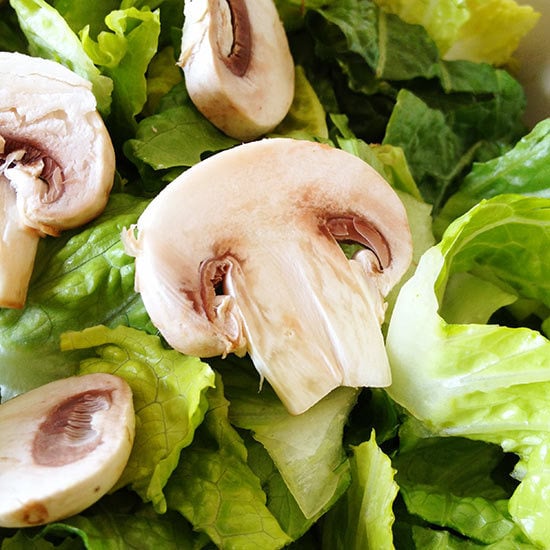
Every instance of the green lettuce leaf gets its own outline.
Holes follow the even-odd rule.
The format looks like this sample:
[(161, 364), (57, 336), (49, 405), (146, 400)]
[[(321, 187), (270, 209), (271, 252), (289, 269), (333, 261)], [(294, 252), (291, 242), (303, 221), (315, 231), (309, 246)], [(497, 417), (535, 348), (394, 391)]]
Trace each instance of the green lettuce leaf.
[(221, 377), (217, 376), (215, 390), (211, 390), (208, 395), (210, 406), (203, 422), (197, 430), (193, 444), (182, 451), (180, 463), (166, 486), (166, 496), (169, 509), (178, 510), (192, 525), (195, 530), (206, 533), (219, 548), (261, 548), (265, 550), (283, 548), (290, 540), (266, 506), (266, 497), (259, 480), (247, 463), (247, 449), (242, 439), (228, 420), (229, 402), (224, 398)]
[(151, 332), (155, 331), (139, 296), (134, 290), (134, 259), (125, 254), (120, 235), (123, 229), (135, 223), (148, 202), (129, 195), (116, 193), (111, 196), (104, 214), (82, 229), (69, 232), (57, 238), (49, 237), (40, 242), (25, 308), (20, 310), (0, 309), (0, 335), (2, 343), (0, 350), (0, 389), (3, 400), (52, 380), (73, 374), (78, 366), (79, 352), (61, 352), (59, 348), (60, 335), (67, 330), (79, 330), (99, 324), (111, 326), (129, 325)]
[(548, 160), (550, 156), (550, 118), (537, 124), (530, 133), (525, 136), (510, 150), (500, 156), (483, 163), (475, 163), (470, 173), (463, 179), (457, 192), (450, 197), (434, 222), (434, 227), (437, 234), (441, 235), (446, 227), (455, 219), (463, 214), (481, 200), (493, 197), (500, 194), (516, 193), (550, 198), (550, 164)]
[(214, 373), (208, 365), (197, 358), (186, 356), (174, 350), (164, 348), (159, 338), (125, 326), (119, 326), (113, 329), (98, 325), (79, 332), (67, 332), (61, 335), (61, 347), (63, 351), (94, 348), (96, 356), (81, 360), (79, 374), (106, 372), (124, 378), (131, 387), (136, 411), (136, 436), (128, 463), (117, 484), (118, 488), (128, 485), (141, 496), (144, 501), (151, 501), (159, 514), (167, 511), (163, 488), (178, 463), (181, 450), (192, 442), (196, 427), (201, 423), (208, 405), (204, 394), (214, 383)]
[[(156, 113), (141, 120), (138, 125), (135, 137), (124, 144), (124, 152), (140, 171), (144, 188), (151, 193), (156, 193), (172, 179), (186, 168), (198, 163), (204, 155), (234, 146), (239, 142), (222, 133), (205, 118), (195, 107), (189, 97), (184, 82), (173, 87), (159, 102)], [(174, 168), (174, 172), (167, 172)], [(168, 178), (163, 178), (168, 173)]]
[(19, 26), (17, 16), (15, 12), (8, 3), (2, 3), (0, 6), (0, 51), (15, 51), (25, 53), (27, 53), (28, 45), (27, 41)]
[(511, 517), (508, 508), (508, 501), (516, 485), (508, 476), (513, 463), (497, 446), (456, 437), (450, 438), (430, 437), (418, 440), (413, 447), (398, 453), (392, 464), (397, 470), (396, 480), (409, 513), (421, 518), (435, 529), (447, 529), (480, 544), (500, 544), (515, 548), (528, 547), (531, 543)]
[(109, 113), (111, 105), (111, 95), (113, 88), (113, 82), (109, 77), (102, 74), (88, 55), (78, 37), (58, 11), (44, 0), (10, 0), (10, 4), (16, 12), (20, 26), (28, 41), (30, 54), (36, 56), (54, 60), (64, 65), (92, 83), (92, 90), (95, 95), (99, 110), (104, 115)]
[(85, 27), (89, 27), (91, 35), (95, 37), (102, 31), (107, 30), (105, 23), (105, 18), (110, 12), (119, 8), (120, 0), (95, 0), (93, 4), (85, 3), (78, 0), (55, 0), (51, 3), (58, 13), (63, 17), (74, 33), (79, 34)]
[[(451, 283), (454, 277), (466, 273), (480, 280), (487, 293), (503, 293), (505, 304), (511, 295), (537, 301), (546, 307), (550, 304), (550, 287), (545, 266), (550, 265), (550, 203), (548, 199), (507, 195), (501, 195), (479, 204), (449, 226), (440, 243), (424, 254), (414, 275), (402, 288), (394, 308), (387, 335), (387, 348), (392, 368), (393, 382), (387, 393), (437, 435), (463, 436), (501, 445), (505, 451), (515, 453), (521, 458), (513, 473), (521, 482), (510, 502), (510, 514), (535, 544), (550, 545), (550, 527), (544, 518), (550, 511), (550, 503), (543, 488), (550, 482), (550, 469), (546, 458), (550, 436), (546, 420), (550, 395), (550, 342), (539, 332), (529, 329), (474, 323), (467, 317), (468, 309), (476, 319), (479, 314), (479, 295), (460, 295), (463, 302), (460, 325), (448, 322), (444, 308), (447, 293), (456, 291)], [(498, 306), (498, 300), (490, 300), (494, 308)]]
[(160, 32), (160, 19), (158, 11), (152, 12), (147, 9), (139, 10), (133, 7), (123, 10), (116, 10), (109, 13), (105, 19), (105, 24), (109, 30), (100, 32), (97, 37), (97, 41), (92, 38), (89, 25), (81, 31), (81, 39), (84, 50), (90, 58), (113, 82), (112, 107), (108, 120), (111, 134), (116, 143), (121, 143), (133, 136), (137, 127), (136, 117), (143, 109), (147, 100), (147, 89), (146, 72), (150, 62), (157, 51)]
[(357, 390), (349, 388), (339, 388), (303, 414), (291, 416), (268, 384), (262, 384), (262, 391), (258, 392), (259, 378), (251, 363), (227, 358), (214, 364), (223, 377), (227, 397), (231, 403), (229, 414), (230, 421), (237, 427), (251, 431), (254, 438), (264, 446), (305, 517), (309, 519), (317, 517), (342, 495), (349, 483), (349, 467), (342, 443), (344, 426), (357, 397)]
[(395, 471), (392, 467), (390, 459), (377, 445), (373, 431), (370, 439), (352, 449), (351, 461), (352, 483), (344, 498), (339, 501), (326, 515), (323, 520), (323, 548), (342, 548), (360, 550), (374, 549), (378, 550), (394, 548), (393, 543), (392, 526), (395, 518), (392, 507), (398, 491), (398, 486), (394, 479)]

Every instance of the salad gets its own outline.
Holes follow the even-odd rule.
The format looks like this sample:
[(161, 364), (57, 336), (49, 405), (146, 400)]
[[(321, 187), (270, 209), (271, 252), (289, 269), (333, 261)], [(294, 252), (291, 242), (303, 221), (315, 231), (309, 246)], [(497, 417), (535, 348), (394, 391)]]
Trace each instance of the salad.
[(117, 153), (115, 184), (103, 214), (85, 226), (40, 241), (25, 307), (0, 310), (0, 389), (2, 402), (51, 381), (77, 374), (106, 373), (122, 377), (132, 388), (136, 418), (135, 441), (129, 460), (114, 490), (82, 513), (45, 526), (0, 530), (1, 549), (103, 548), (301, 548), (550, 548), (550, 289), (550, 120), (544, 109), (533, 123), (526, 123), (527, 101), (514, 52), (541, 17), (533, 8), (507, 0), (411, 0), (276, 0), (295, 63), (295, 94), (288, 114), (268, 136), (319, 141), (356, 155), (374, 167), (396, 189), (407, 211), (414, 246), (412, 267), (389, 296), (383, 328), (393, 381), (386, 389), (340, 387), (302, 414), (291, 415), (246, 357), (202, 359), (178, 353), (161, 338), (134, 287), (134, 259), (126, 253), (121, 238), (160, 191), (188, 168), (239, 143), (213, 126), (192, 104), (177, 60), (180, 52), (184, 0), (99, 0), (91, 4), (77, 0), (12, 0), (0, 4), (0, 49), (56, 60), (88, 79)]

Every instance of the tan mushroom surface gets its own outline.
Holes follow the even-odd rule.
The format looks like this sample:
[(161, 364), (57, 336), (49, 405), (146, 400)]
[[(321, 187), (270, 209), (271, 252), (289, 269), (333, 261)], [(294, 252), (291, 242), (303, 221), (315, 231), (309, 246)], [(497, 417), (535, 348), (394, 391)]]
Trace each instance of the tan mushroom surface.
[(58, 380), (29, 391), (5, 402), (0, 407), (0, 523), (1, 527), (28, 527), (56, 521), (80, 512), (94, 503), (113, 487), (127, 463), (133, 444), (135, 429), (135, 421), (131, 389), (123, 379), (109, 374), (97, 373)]
[(0, 52), (0, 194), (0, 228), (2, 236), (0, 243), (0, 307), (20, 307), (24, 305), (39, 238), (46, 235), (58, 235), (62, 230), (77, 227), (96, 217), (105, 207), (113, 184), (115, 168), (115, 155), (111, 140), (101, 117), (96, 108), (96, 102), (89, 82), (56, 62), (12, 52)]
[[(149, 205), (136, 224), (123, 234), (127, 252), (135, 257), (136, 284), (151, 319), (172, 346), (183, 353), (202, 357), (249, 353), (258, 371), (272, 386), (291, 413), (302, 413), (337, 386), (387, 386), (391, 378), (380, 326), (385, 312), (384, 298), (405, 272), (411, 260), (412, 244), (405, 210), (394, 190), (368, 164), (347, 152), (316, 143), (278, 137), (245, 144), (215, 155), (199, 163), (170, 183)], [(357, 241), (365, 248), (349, 261), (337, 241)]]
[(275, 127), (288, 112), (294, 95), (294, 64), (284, 29), (273, 0), (190, 0), (185, 3), (185, 20), (182, 35), (182, 44), (179, 62), (183, 69), (190, 98), (201, 113), (226, 134), (240, 140), (248, 141), (264, 135)]

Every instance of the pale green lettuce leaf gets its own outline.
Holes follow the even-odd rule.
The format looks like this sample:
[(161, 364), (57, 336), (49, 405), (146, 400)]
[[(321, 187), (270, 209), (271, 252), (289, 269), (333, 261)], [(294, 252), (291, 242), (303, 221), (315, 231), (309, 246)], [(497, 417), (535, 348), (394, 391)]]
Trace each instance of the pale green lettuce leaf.
[(296, 66), (295, 71), (295, 89), (293, 101), (286, 116), (270, 134), (270, 136), (277, 136), (292, 137), (298, 139), (328, 139), (328, 130), (326, 120), (326, 113), (313, 88), (307, 78), (304, 69), (300, 66)]
[(465, 0), (471, 17), (461, 26), (455, 41), (445, 54), (446, 59), (465, 59), (477, 62), (484, 62), (499, 66), (509, 62), (521, 39), (534, 27), (540, 15), (528, 3), (522, 5), (514, 0)]
[(259, 480), (247, 463), (247, 449), (242, 439), (230, 422), (228, 416), (229, 402), (224, 398), (222, 378), (217, 376), (215, 389), (209, 392), (208, 397), (210, 406), (202, 423), (197, 430), (193, 444), (182, 451), (180, 463), (166, 486), (166, 496), (169, 509), (177, 510), (191, 523), (196, 531), (205, 532), (220, 549), (260, 548), (266, 550), (282, 548), (289, 543), (290, 539), (266, 506), (266, 497)]
[[(449, 226), (440, 243), (424, 254), (414, 275), (403, 287), (397, 299), (388, 329), (387, 346), (394, 381), (388, 390), (389, 395), (437, 434), (469, 437), (499, 444), (506, 451), (515, 453), (521, 458), (513, 475), (530, 482), (520, 486), (512, 498), (511, 515), (535, 543), (547, 546), (550, 542), (550, 526), (544, 518), (550, 511), (550, 503), (543, 488), (550, 482), (550, 465), (544, 457), (550, 437), (547, 420), (550, 395), (550, 342), (539, 332), (525, 328), (511, 328), (494, 324), (475, 324), (468, 319), (466, 303), (461, 312), (462, 324), (451, 324), (442, 316), (441, 305), (446, 300), (445, 293), (454, 291), (449, 283), (456, 274), (468, 273), (510, 294), (536, 301), (547, 307), (550, 302), (550, 288), (546, 266), (550, 265), (550, 200), (505, 194), (482, 202)], [(472, 317), (477, 318), (479, 293), (472, 296), (461, 295), (463, 301), (471, 304)]]
[(92, 90), (96, 98), (99, 110), (104, 114), (108, 114), (110, 110), (113, 82), (109, 77), (102, 74), (88, 55), (78, 37), (58, 11), (44, 0), (9, 0), (17, 14), (20, 26), (29, 43), (29, 53), (36, 56), (54, 60), (64, 65), (92, 83)]
[(90, 36), (90, 27), (85, 27), (80, 34), (84, 50), (96, 65), (100, 67), (103, 73), (111, 78), (114, 86), (112, 96), (113, 104), (109, 119), (110, 132), (115, 141), (120, 143), (134, 136), (137, 125), (135, 118), (143, 109), (147, 100), (147, 89), (146, 72), (150, 62), (157, 51), (160, 32), (160, 19), (158, 11), (153, 12), (148, 9), (139, 10), (133, 7), (123, 10), (116, 10), (109, 13), (105, 19), (105, 24), (109, 30), (100, 32), (95, 40)]
[(386, 11), (395, 14), (408, 23), (420, 25), (426, 29), (428, 33), (438, 46), (440, 52), (444, 53), (456, 40), (461, 27), (471, 17), (466, 0), (383, 0), (375, 0), (376, 4)]
[(197, 358), (186, 356), (174, 350), (165, 348), (158, 337), (124, 326), (119, 326), (113, 329), (98, 325), (80, 332), (67, 332), (61, 335), (61, 347), (64, 351), (78, 349), (93, 349), (96, 355), (85, 359), (80, 362), (79, 374), (106, 372), (124, 378), (131, 387), (136, 411), (136, 436), (128, 463), (117, 484), (118, 488), (128, 485), (141, 496), (144, 501), (151, 501), (159, 514), (167, 511), (163, 488), (178, 463), (181, 450), (191, 443), (197, 426), (201, 423), (208, 405), (205, 395), (206, 389), (214, 385), (214, 373), (210, 367)]
[(344, 548), (352, 550), (375, 550), (394, 549), (392, 527), (395, 518), (392, 508), (399, 489), (394, 479), (395, 472), (390, 459), (377, 445), (373, 431), (370, 439), (352, 448), (351, 463), (352, 482), (345, 496), (326, 515), (323, 521), (323, 549)]
[(228, 399), (231, 403), (229, 414), (230, 420), (236, 427), (250, 430), (254, 438), (264, 446), (305, 517), (309, 519), (317, 517), (344, 492), (349, 482), (349, 467), (342, 441), (344, 426), (357, 397), (357, 389), (340, 387), (307, 411), (299, 415), (291, 415), (266, 383), (258, 393), (259, 379), (253, 365), (229, 358), (215, 363), (216, 367), (222, 374)]

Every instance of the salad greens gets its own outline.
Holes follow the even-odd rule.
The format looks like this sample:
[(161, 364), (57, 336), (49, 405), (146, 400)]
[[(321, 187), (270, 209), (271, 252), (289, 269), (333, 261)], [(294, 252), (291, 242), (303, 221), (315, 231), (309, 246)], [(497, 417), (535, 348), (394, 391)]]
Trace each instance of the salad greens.
[[(89, 79), (117, 151), (117, 181), (104, 214), (83, 228), (41, 241), (25, 309), (0, 311), (0, 395), (3, 401), (48, 381), (77, 373), (108, 372), (124, 377), (133, 389), (136, 411), (136, 441), (130, 461), (114, 491), (82, 514), (46, 526), (20, 530), (0, 529), (1, 549), (141, 548), (327, 548), (545, 548), (550, 546), (549, 458), (550, 336), (550, 122), (547, 118), (532, 128), (524, 126), (525, 94), (513, 74), (513, 52), (521, 37), (536, 24), (537, 13), (510, 0), (412, 0), (276, 0), (296, 64), (295, 100), (287, 116), (271, 135), (320, 141), (356, 154), (377, 169), (400, 194), (409, 216), (414, 246), (414, 260), (400, 287), (391, 291), (384, 328), (393, 375), (392, 385), (385, 389), (339, 388), (301, 416), (290, 416), (267, 383), (262, 384), (249, 358), (199, 359), (176, 353), (157, 334), (134, 287), (134, 260), (125, 254), (119, 234), (136, 221), (153, 196), (185, 169), (238, 142), (222, 134), (196, 110), (187, 93), (182, 71), (176, 66), (180, 46), (184, 0), (97, 0), (11, 0), (0, 4), (0, 50), (21, 52), (57, 60)], [(349, 255), (357, 248), (343, 245)]]

